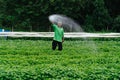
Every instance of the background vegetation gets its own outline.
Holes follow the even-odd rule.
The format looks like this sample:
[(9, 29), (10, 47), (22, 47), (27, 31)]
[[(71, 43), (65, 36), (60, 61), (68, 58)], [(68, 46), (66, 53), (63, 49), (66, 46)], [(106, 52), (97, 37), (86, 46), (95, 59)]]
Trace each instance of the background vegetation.
[(72, 18), (78, 22), (82, 27), (85, 31), (90, 32), (112, 32), (118, 32), (120, 31), (119, 26), (120, 28), (120, 1), (118, 0), (0, 0), (0, 28), (8, 29), (12, 31), (49, 31), (49, 28), (50, 24), (48, 20), (48, 16), (52, 14), (62, 14)]

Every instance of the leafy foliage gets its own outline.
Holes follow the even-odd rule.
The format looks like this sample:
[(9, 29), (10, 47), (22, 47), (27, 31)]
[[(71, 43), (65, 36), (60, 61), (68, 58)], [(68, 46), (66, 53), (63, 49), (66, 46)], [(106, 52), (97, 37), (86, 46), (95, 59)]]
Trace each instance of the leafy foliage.
[[(98, 79), (114, 79), (119, 80), (120, 76), (120, 68), (119, 63), (120, 65), (120, 58), (119, 60), (120, 55), (120, 51), (119, 53), (120, 47), (120, 42), (118, 41), (113, 40), (105, 41), (98, 40), (96, 41), (87, 41), (75, 40), (77, 41), (68, 40), (64, 42), (64, 47), (63, 51), (60, 52), (56, 50), (57, 51), (52, 51), (51, 48), (51, 41), (39, 40), (0, 40), (1, 44), (0, 45), (0, 79), (3, 80), (28, 80), (51, 79), (63, 79), (67, 80), (68, 79), (73, 80), (80, 79), (84, 80), (89, 79), (89, 80)], [(96, 50), (95, 52), (93, 51)]]
[[(0, 21), (0, 26), (3, 28), (9, 28), (10, 30), (17, 31), (49, 31), (49, 27), (48, 27), (50, 24), (48, 20), (48, 16), (54, 14), (62, 14), (72, 18), (82, 25), (82, 28), (86, 31), (90, 31), (88, 32), (95, 31), (117, 31), (117, 30), (112, 22), (120, 13), (119, 8), (119, 0), (110, 0), (112, 1), (106, 0), (46, 0), (48, 1), (44, 0), (0, 0)], [(112, 28), (113, 27), (115, 28)]]
[(115, 32), (120, 32), (120, 28), (119, 30), (120, 24), (120, 15), (118, 16), (114, 19), (113, 25), (114, 23), (113, 28), (114, 31), (115, 29)]

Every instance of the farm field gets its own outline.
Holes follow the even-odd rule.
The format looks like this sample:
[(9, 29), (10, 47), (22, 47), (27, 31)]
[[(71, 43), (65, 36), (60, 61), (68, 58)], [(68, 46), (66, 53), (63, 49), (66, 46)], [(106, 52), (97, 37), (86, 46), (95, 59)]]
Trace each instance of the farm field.
[(56, 51), (51, 50), (51, 40), (22, 40), (16, 39), (18, 40), (0, 40), (0, 80), (79, 80), (119, 80), (120, 78), (120, 41), (114, 40), (105, 41), (105, 40), (88, 41), (80, 40), (65, 40), (65, 41), (63, 45), (63, 51), (54, 50)]

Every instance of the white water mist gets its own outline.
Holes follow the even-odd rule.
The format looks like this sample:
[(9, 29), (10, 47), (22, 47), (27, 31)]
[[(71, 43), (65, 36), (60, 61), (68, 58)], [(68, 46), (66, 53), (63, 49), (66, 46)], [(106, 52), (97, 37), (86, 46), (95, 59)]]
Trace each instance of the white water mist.
[(79, 24), (78, 24), (72, 19), (64, 15), (52, 14), (54, 15), (50, 15), (49, 18), (50, 22), (58, 23), (59, 21), (62, 22), (62, 26), (63, 26), (65, 32), (83, 32), (83, 30), (80, 26)]

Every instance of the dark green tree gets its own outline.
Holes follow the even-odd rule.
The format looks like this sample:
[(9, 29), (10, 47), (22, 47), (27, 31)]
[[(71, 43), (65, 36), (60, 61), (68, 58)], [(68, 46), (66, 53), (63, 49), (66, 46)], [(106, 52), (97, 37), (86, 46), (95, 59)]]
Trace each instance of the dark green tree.
[(85, 21), (86, 29), (89, 30), (94, 31), (92, 30), (97, 31), (110, 31), (111, 27), (111, 25), (110, 27), (112, 19), (109, 13), (108, 12), (107, 8), (105, 6), (104, 0), (93, 0), (92, 4), (91, 2), (91, 6), (92, 8), (90, 9), (93, 9), (90, 14), (88, 11), (88, 15), (87, 13)]
[(106, 0), (0, 0), (0, 26), (5, 28), (9, 28), (10, 30), (21, 31), (48, 31), (49, 29), (50, 23), (48, 20), (48, 16), (54, 14), (62, 14), (72, 18), (80, 24), (85, 31), (95, 32), (98, 31), (117, 31), (114, 25), (116, 24), (114, 23), (118, 23), (117, 18), (120, 13), (119, 7), (119, 0), (110, 0), (112, 1)]
[(105, 4), (112, 18), (113, 17), (118, 17), (116, 16), (120, 15), (120, 0), (104, 0), (105, 2)]
[(116, 17), (113, 22), (112, 30), (115, 32), (120, 32), (120, 15)]
[(94, 4), (95, 8), (94, 12), (93, 13), (94, 21), (93, 25), (94, 23), (94, 28), (98, 31), (103, 31), (101, 30), (105, 31), (108, 31), (109, 30), (109, 26), (111, 22), (111, 18), (106, 7), (105, 8), (104, 0), (95, 0)]

